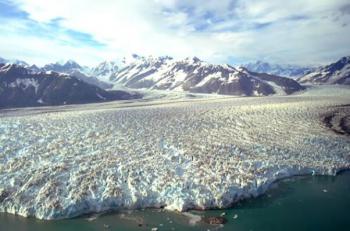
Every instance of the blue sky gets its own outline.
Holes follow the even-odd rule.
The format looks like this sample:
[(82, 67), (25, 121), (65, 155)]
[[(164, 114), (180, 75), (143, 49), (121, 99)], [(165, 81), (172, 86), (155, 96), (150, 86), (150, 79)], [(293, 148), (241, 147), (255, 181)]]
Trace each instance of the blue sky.
[(182, 0), (98, 0), (0, 0), (0, 57), (12, 59), (16, 58), (41, 65), (59, 60), (73, 59), (83, 64), (92, 65), (106, 59), (119, 60), (134, 53), (142, 55), (168, 55), (178, 58), (196, 56), (213, 63), (228, 63), (233, 64), (261, 60), (277, 63), (288, 63), (305, 65), (327, 63), (346, 55), (350, 55), (350, 4), (348, 0), (271, 0), (267, 1), (255, 0)]

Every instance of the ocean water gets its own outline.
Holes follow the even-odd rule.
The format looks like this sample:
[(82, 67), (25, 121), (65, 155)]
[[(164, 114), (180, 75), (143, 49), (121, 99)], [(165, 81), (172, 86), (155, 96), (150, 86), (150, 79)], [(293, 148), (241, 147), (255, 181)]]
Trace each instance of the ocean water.
[(52, 221), (43, 221), (32, 218), (25, 218), (8, 214), (0, 213), (0, 231), (76, 231), (81, 230), (88, 231), (107, 230), (124, 231), (151, 230), (154, 226), (160, 230), (221, 230), (244, 231), (292, 231), (315, 230), (319, 231), (334, 230), (350, 230), (350, 171), (342, 173), (335, 177), (329, 176), (314, 176), (296, 177), (278, 182), (264, 195), (241, 202), (231, 209), (203, 211), (191, 211), (191, 213), (201, 216), (218, 216), (223, 215), (229, 221), (223, 226), (212, 226), (200, 222), (194, 225), (190, 223), (189, 217), (177, 213), (151, 209), (136, 211), (126, 211), (115, 213), (93, 215), (71, 219)]

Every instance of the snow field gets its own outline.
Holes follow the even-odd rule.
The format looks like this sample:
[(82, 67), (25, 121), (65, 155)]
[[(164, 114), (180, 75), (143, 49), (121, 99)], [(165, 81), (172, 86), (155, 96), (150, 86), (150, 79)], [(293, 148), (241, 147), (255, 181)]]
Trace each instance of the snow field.
[(34, 216), (40, 219), (55, 219), (72, 217), (91, 212), (99, 212), (108, 210), (162, 207), (171, 210), (183, 211), (192, 208), (202, 209), (226, 207), (241, 199), (258, 195), (264, 192), (274, 180), (299, 174), (335, 174), (338, 170), (350, 167), (350, 146), (349, 137), (334, 133), (322, 123), (322, 116), (335, 110), (332, 106), (349, 103), (349, 95), (337, 95), (335, 88), (334, 94), (329, 97), (314, 95), (278, 97), (262, 97), (215, 99), (166, 105), (143, 106), (98, 110), (98, 104), (95, 110), (46, 113), (29, 116), (0, 117), (0, 211), (27, 216)]

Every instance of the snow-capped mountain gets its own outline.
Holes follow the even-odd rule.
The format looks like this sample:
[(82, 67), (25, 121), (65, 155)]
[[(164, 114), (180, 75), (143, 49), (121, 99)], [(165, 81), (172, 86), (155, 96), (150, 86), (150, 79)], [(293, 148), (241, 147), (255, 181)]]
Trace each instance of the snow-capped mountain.
[(24, 61), (16, 59), (5, 59), (0, 57), (0, 64), (14, 64), (18, 66), (20, 66), (26, 68), (32, 73), (37, 73), (43, 71), (42, 69), (35, 65), (36, 64), (31, 65)]
[(119, 69), (118, 65), (113, 61), (106, 61), (102, 62), (98, 65), (90, 70), (90, 75), (95, 77), (103, 81), (108, 82), (112, 79), (110, 78), (117, 73)]
[(21, 60), (13, 59), (5, 59), (0, 57), (0, 64), (14, 64), (25, 67), (29, 67), (30, 65), (26, 62)]
[(296, 78), (302, 76), (306, 75), (305, 74), (315, 70), (315, 68), (311, 67), (305, 67), (294, 65), (287, 65), (289, 64), (284, 65), (276, 64), (272, 64), (267, 62), (259, 61), (255, 61), (257, 62), (241, 65), (243, 66), (249, 70), (255, 72), (272, 74), (273, 75), (283, 76), (287, 77)]
[(0, 64), (0, 107), (19, 107), (28, 106), (53, 105), (83, 103), (98, 102), (121, 99), (128, 99), (133, 98), (136, 96), (123, 91), (106, 91), (102, 89), (84, 82), (72, 76), (65, 74), (49, 71), (45, 72), (33, 73), (30, 69), (14, 64)]
[(170, 57), (139, 57), (135, 61), (119, 71), (112, 79), (115, 82), (131, 88), (142, 88), (164, 90), (170, 90), (185, 91), (201, 93), (212, 93), (232, 95), (239, 95), (252, 96), (278, 94), (288, 94), (303, 89), (295, 80), (272, 75), (256, 73), (249, 71), (245, 68), (235, 68), (229, 65), (215, 65), (207, 63), (195, 57), (181, 60), (175, 60)]
[(130, 57), (123, 60), (124, 67), (120, 70), (116, 62), (110, 61), (106, 61), (93, 68), (85, 67), (72, 60), (62, 63), (56, 63), (48, 64), (41, 68), (34, 65), (30, 66), (25, 66), (32, 74), (52, 71), (73, 76), (85, 82), (99, 87), (105, 89), (111, 88), (115, 85), (120, 85), (131, 88), (141, 88), (161, 90), (165, 90), (186, 91), (190, 92), (253, 96), (277, 94), (288, 94), (303, 89), (300, 85), (291, 79), (282, 80), (280, 76), (257, 73), (242, 67), (238, 68), (228, 65), (214, 65), (203, 61), (195, 57), (179, 60), (175, 60), (169, 56), (157, 57), (145, 57), (134, 54)]
[(52, 71), (60, 73), (68, 74), (76, 77), (81, 80), (85, 82), (99, 87), (105, 89), (111, 88), (113, 86), (112, 85), (102, 81), (90, 74), (92, 70), (88, 67), (84, 67), (80, 65), (76, 62), (72, 60), (68, 60), (67, 62), (63, 63), (63, 64), (58, 62), (50, 64), (45, 65), (42, 69), (44, 71)]
[[(68, 60), (67, 62), (61, 63), (59, 62), (47, 64), (40, 68), (34, 64), (30, 65), (24, 61), (18, 60), (11, 60), (5, 59), (0, 57), (0, 63), (4, 64), (8, 63), (9, 64), (15, 64), (24, 67), (28, 69), (33, 73), (37, 73), (41, 72), (52, 71), (59, 73), (67, 74), (72, 75), (85, 82), (90, 84), (95, 85), (101, 88), (106, 89), (113, 88), (111, 84), (104, 82), (105, 79), (103, 78), (100, 79), (101, 75), (97, 75), (97, 71), (95, 72), (96, 68), (90, 68), (86, 66), (81, 66), (76, 62), (72, 60)], [(105, 72), (100, 68), (98, 73), (107, 73)], [(108, 66), (104, 67), (107, 68)]]
[(53, 71), (61, 73), (66, 73), (68, 74), (72, 72), (77, 71), (84, 72), (84, 68), (81, 66), (76, 62), (72, 60), (68, 60), (67, 62), (63, 63), (63, 64), (59, 62), (48, 64), (45, 65), (42, 69), (45, 71)]
[(326, 66), (318, 68), (318, 69), (298, 79), (299, 83), (321, 84), (341, 84), (350, 85), (350, 56), (347, 56), (342, 58), (336, 62)]
[(42, 71), (43, 70), (34, 64), (30, 66), (25, 67), (29, 69), (30, 69), (32, 73), (38, 73)]
[(9, 60), (9, 63), (14, 64), (25, 67), (30, 67), (30, 66), (27, 62), (20, 60)]

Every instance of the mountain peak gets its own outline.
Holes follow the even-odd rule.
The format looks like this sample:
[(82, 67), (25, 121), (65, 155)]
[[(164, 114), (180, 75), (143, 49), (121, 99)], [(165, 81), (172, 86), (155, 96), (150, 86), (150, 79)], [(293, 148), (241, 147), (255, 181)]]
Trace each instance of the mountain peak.
[(337, 61), (326, 66), (321, 67), (314, 71), (307, 74), (299, 79), (299, 82), (303, 83), (326, 84), (343, 84), (350, 85), (350, 56), (345, 56), (347, 57), (343, 57)]
[(24, 67), (23, 66), (11, 63), (8, 63), (4, 64), (0, 64), (0, 73), (13, 74), (27, 74), (28, 72), (28, 70)]
[(327, 68), (329, 72), (333, 72), (338, 71), (342, 69), (348, 64), (350, 64), (350, 56), (345, 56), (347, 57), (343, 57), (334, 63), (331, 64), (326, 67), (326, 70)]
[(10, 59), (5, 59), (0, 57), (0, 63), (7, 64), (5, 63), (14, 64), (24, 67), (28, 67), (30, 65), (26, 62), (21, 60), (14, 59), (8, 60)]
[(340, 62), (344, 64), (350, 63), (350, 56), (344, 56), (346, 57), (342, 57), (338, 62)]
[(118, 72), (119, 68), (116, 62), (115, 61), (111, 61), (105, 60), (97, 65), (97, 66), (91, 69), (91, 73), (90, 74), (95, 77), (106, 82), (109, 82), (112, 75), (116, 74)]
[(62, 66), (64, 66), (68, 68), (81, 68), (81, 67), (76, 61), (72, 60), (67, 60), (65, 64)]
[(192, 59), (195, 63), (198, 62), (202, 61), (197, 57), (195, 55)]
[(48, 71), (50, 70), (58, 72), (68, 73), (72, 71), (73, 70), (78, 70), (83, 68), (78, 64), (78, 63), (73, 60), (68, 60), (65, 62), (60, 62), (58, 61), (55, 63), (46, 64), (43, 68), (44, 70)]

